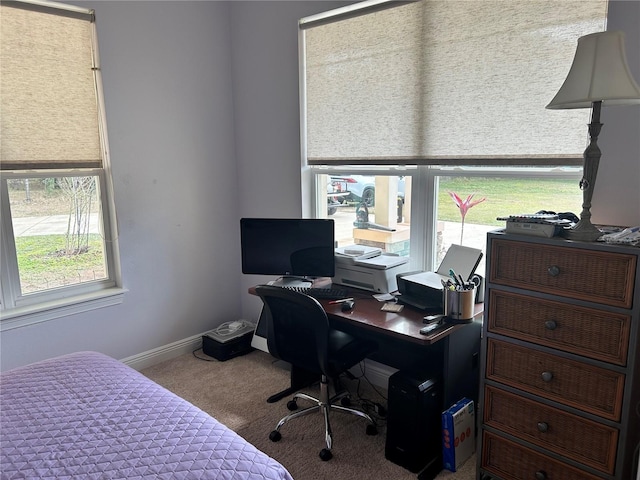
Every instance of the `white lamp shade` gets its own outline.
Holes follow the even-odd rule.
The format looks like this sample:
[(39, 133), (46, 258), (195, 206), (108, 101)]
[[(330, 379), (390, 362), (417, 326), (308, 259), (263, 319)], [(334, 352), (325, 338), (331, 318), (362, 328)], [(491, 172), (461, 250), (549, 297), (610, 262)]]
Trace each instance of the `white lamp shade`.
[(602, 101), (603, 106), (616, 105), (640, 104), (640, 88), (634, 79), (629, 69), (626, 58), (624, 38), (624, 33), (620, 31), (606, 31), (587, 35), (579, 38), (575, 56), (570, 70), (562, 86), (556, 95), (546, 108), (551, 109), (563, 109), (590, 108), (593, 102)]

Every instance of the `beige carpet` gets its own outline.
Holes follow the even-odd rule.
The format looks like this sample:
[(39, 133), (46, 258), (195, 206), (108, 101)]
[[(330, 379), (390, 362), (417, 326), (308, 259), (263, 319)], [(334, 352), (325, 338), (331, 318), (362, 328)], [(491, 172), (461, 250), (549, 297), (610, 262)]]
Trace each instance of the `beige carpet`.
[[(357, 480), (361, 479), (402, 480), (414, 479), (418, 476), (384, 458), (385, 430), (384, 419), (379, 421), (379, 435), (370, 437), (365, 434), (365, 422), (355, 417), (336, 414), (332, 415), (333, 445), (333, 458), (327, 462), (320, 461), (318, 454), (324, 445), (323, 421), (319, 415), (309, 415), (290, 422), (281, 429), (282, 439), (278, 442), (271, 442), (267, 437), (280, 418), (287, 414), (286, 399), (269, 405), (265, 400), (268, 396), (287, 387), (289, 383), (289, 373), (275, 364), (272, 356), (258, 351), (223, 362), (199, 360), (189, 353), (143, 370), (143, 374), (204, 410), (284, 465), (296, 480), (342, 479)], [(467, 460), (457, 472), (442, 471), (436, 478), (450, 480), (475, 480), (475, 456)], [(386, 400), (363, 380), (360, 384), (361, 397), (386, 406)], [(349, 382), (347, 386), (353, 394), (358, 388), (357, 382)], [(201, 357), (208, 358), (200, 352), (195, 352)], [(310, 393), (315, 394), (318, 390), (312, 389)]]

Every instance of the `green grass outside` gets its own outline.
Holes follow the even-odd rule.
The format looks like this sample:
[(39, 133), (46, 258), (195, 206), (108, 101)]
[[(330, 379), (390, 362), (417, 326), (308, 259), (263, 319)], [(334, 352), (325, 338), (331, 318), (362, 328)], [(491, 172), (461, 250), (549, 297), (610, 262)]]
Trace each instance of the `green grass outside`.
[(89, 248), (86, 253), (68, 256), (61, 253), (65, 248), (65, 235), (24, 236), (16, 238), (17, 259), (23, 293), (28, 293), (33, 291), (105, 277), (105, 265), (101, 236), (92, 233), (89, 237)]
[(455, 192), (464, 200), (470, 194), (474, 194), (473, 201), (486, 197), (485, 201), (471, 208), (466, 215), (465, 222), (486, 225), (504, 226), (504, 221), (497, 221), (495, 217), (527, 213), (534, 213), (541, 210), (545, 210), (557, 212), (572, 212), (579, 215), (581, 209), (582, 193), (579, 189), (576, 180), (556, 179), (510, 179), (471, 177), (441, 177), (440, 181), (438, 203), (439, 220), (448, 221), (461, 221), (460, 212), (448, 192)]

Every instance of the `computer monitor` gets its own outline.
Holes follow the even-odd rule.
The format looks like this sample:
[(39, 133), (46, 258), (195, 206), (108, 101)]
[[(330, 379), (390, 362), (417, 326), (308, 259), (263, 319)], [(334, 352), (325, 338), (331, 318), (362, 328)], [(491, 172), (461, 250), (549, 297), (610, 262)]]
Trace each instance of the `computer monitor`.
[(274, 275), (284, 278), (334, 277), (335, 273), (334, 251), (335, 247), (334, 220), (328, 219), (293, 219), (271, 218), (241, 218), (241, 241), (242, 273), (249, 274)]
[[(275, 275), (281, 277), (274, 283), (282, 285), (299, 285), (301, 280), (310, 282), (312, 277), (333, 277), (335, 273), (335, 261), (334, 256), (335, 244), (334, 221), (329, 219), (285, 219), (263, 218), (241, 218), (241, 242), (242, 272), (246, 274)], [(266, 326), (267, 311), (263, 308), (254, 333), (251, 344), (255, 348), (268, 352)]]

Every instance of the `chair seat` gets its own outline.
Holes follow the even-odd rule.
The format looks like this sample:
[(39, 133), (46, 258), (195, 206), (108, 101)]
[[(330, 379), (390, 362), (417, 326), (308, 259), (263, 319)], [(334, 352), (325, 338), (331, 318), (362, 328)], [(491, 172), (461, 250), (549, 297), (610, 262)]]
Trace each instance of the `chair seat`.
[(347, 333), (337, 330), (329, 330), (328, 353), (329, 372), (327, 372), (329, 377), (336, 377), (341, 373), (351, 368), (377, 349), (375, 342), (363, 340), (354, 337)]

